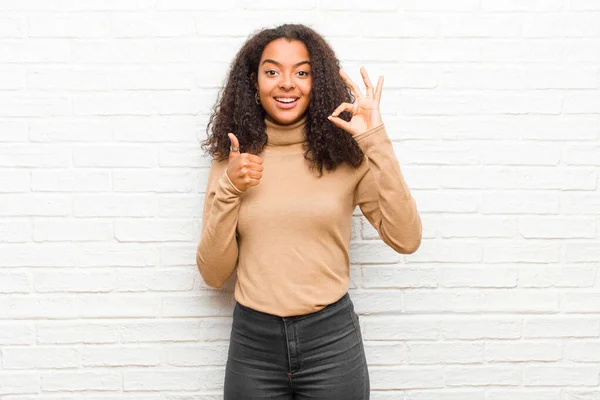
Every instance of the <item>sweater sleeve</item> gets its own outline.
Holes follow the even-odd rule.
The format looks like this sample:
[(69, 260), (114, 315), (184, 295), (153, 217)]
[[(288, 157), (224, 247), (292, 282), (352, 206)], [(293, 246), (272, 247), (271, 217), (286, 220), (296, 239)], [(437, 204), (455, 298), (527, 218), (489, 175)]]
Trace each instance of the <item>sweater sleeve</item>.
[(220, 288), (231, 276), (237, 264), (238, 256), (238, 245), (236, 235), (239, 209), (243, 192), (237, 189), (230, 180), (221, 164), (213, 160), (211, 165), (203, 210), (202, 231), (201, 238), (197, 250), (196, 260), (199, 271), (205, 282), (210, 286)]
[(361, 178), (355, 190), (355, 204), (359, 205), (362, 212), (376, 230), (383, 241), (399, 253), (408, 254), (414, 253), (420, 245), (422, 234), (422, 223), (414, 200), (400, 170), (400, 166), (394, 152), (393, 146), (382, 123), (377, 127), (353, 137), (366, 155), (367, 168), (366, 172)]

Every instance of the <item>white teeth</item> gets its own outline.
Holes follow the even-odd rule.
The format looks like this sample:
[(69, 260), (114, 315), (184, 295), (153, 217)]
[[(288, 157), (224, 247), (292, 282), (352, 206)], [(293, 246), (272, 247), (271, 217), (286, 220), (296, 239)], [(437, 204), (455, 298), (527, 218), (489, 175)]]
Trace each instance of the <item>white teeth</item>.
[(294, 98), (276, 98), (276, 100), (282, 102), (286, 103), (290, 103), (295, 101), (298, 99)]

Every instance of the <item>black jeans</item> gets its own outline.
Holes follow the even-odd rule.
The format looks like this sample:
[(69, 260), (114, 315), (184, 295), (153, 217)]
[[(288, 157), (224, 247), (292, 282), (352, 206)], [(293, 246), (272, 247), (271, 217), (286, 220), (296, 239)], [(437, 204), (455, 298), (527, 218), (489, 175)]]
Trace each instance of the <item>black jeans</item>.
[(301, 399), (326, 400), (368, 400), (370, 389), (369, 377), (360, 328), (352, 301), (347, 292), (341, 299), (317, 312), (305, 315), (289, 317), (279, 317), (257, 311), (236, 303), (233, 313), (233, 322), (224, 385), (224, 400), (256, 400), (260, 399), (283, 400)]

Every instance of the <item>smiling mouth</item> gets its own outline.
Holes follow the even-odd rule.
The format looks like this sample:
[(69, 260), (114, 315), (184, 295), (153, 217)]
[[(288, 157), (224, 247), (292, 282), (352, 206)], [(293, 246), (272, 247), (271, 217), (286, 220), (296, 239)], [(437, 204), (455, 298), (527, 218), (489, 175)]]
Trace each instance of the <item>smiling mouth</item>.
[(288, 98), (290, 97), (283, 98), (285, 97), (275, 97), (275, 100), (280, 103), (285, 104), (291, 104), (295, 102), (299, 99), (298, 97)]

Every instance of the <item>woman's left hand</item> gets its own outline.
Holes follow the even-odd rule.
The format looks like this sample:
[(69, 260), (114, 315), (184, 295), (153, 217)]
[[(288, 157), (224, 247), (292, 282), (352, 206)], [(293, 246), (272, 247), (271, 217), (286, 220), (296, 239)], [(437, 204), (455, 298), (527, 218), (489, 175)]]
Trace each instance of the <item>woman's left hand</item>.
[[(359, 88), (344, 71), (340, 69), (340, 74), (345, 83), (349, 86), (355, 98), (355, 103), (343, 103), (339, 105), (328, 119), (337, 126), (343, 129), (354, 136), (367, 131), (382, 124), (382, 121), (379, 106), (383, 83), (383, 76), (379, 77), (376, 88), (374, 88), (364, 67), (360, 67), (360, 71), (366, 88), (366, 94), (363, 94)], [(352, 113), (351, 120), (348, 122), (340, 118), (339, 114), (345, 111)]]

